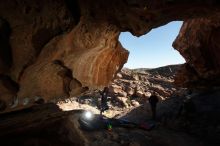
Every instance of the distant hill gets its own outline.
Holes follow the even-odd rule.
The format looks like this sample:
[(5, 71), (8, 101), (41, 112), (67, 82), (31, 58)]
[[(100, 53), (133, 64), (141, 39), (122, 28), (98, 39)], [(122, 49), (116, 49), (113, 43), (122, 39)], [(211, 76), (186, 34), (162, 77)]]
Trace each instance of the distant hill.
[[(160, 75), (165, 77), (169, 77), (174, 75), (178, 70), (182, 64), (177, 64), (175, 65), (169, 65), (157, 68), (141, 68), (133, 69), (129, 69), (130, 70), (137, 73), (144, 74), (148, 73), (156, 75)], [(129, 68), (124, 68), (122, 69), (129, 70), (127, 69)]]

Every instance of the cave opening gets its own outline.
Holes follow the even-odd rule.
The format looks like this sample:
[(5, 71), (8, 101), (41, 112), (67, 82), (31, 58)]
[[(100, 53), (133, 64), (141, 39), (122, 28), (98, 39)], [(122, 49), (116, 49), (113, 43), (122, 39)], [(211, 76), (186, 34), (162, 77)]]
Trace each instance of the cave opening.
[[(147, 1), (139, 0), (107, 1), (95, 1), (50, 0), (42, 2), (34, 0), (20, 2), (16, 0), (10, 1), (1, 1), (0, 7), (0, 75), (0, 110), (1, 114), (0, 123), (0, 134), (1, 144), (12, 145), (117, 145), (176, 145), (180, 146), (211, 145), (220, 145), (219, 139), (220, 135), (220, 87), (220, 77), (219, 40), (220, 33), (219, 12), (220, 8), (217, 0), (200, 0), (192, 1), (170, 0)], [(81, 115), (82, 109), (90, 110), (96, 114), (100, 115), (101, 104), (100, 100), (100, 91), (92, 88), (102, 88), (108, 84), (109, 88), (107, 103), (110, 108), (103, 113), (109, 118), (116, 118), (125, 122), (124, 118), (129, 122), (150, 122), (152, 113), (149, 109), (149, 99), (155, 91), (162, 101), (157, 110), (157, 117), (158, 125), (150, 132), (139, 131), (138, 127), (118, 128), (114, 125), (112, 130), (104, 128), (99, 132), (83, 132), (79, 125), (79, 119)], [(180, 74), (174, 79), (184, 88), (172, 86), (174, 70), (169, 68), (156, 68), (165, 65), (184, 63), (184, 59), (177, 62), (176, 56), (181, 60), (181, 56), (171, 47), (182, 23), (170, 21), (179, 20), (185, 21), (181, 31), (173, 45), (186, 59), (186, 64), (181, 66)], [(129, 31), (138, 36), (155, 27), (159, 27), (136, 40), (143, 39), (144, 48), (139, 47), (141, 42), (132, 41), (132, 36), (126, 32), (120, 34), (121, 45), (118, 41), (119, 33), (123, 31)], [(130, 57), (125, 67), (133, 69), (123, 70), (116, 74), (127, 60), (128, 52), (123, 49), (122, 45), (130, 51)], [(174, 33), (166, 27), (176, 23), (180, 23)], [(129, 35), (125, 43), (121, 41), (122, 34)], [(197, 89), (190, 92), (185, 90), (189, 85)], [(153, 68), (143, 72), (132, 68)], [(154, 39), (151, 33), (162, 30), (166, 33), (158, 32)], [(64, 102), (56, 102), (55, 98), (64, 98)], [(175, 94), (175, 98), (168, 98)], [(127, 45), (133, 43), (134, 47)], [(205, 139), (208, 144), (203, 144)], [(162, 26), (169, 21), (168, 25)]]
[(175, 64), (181, 64), (185, 63), (185, 59), (172, 47), (172, 44), (175, 39), (176, 38), (183, 23), (182, 21), (173, 21), (163, 26), (156, 28), (152, 30), (148, 33), (139, 37), (134, 36), (129, 32), (121, 32), (120, 37), (119, 35), (119, 40), (124, 48), (125, 48), (130, 52), (129, 55), (128, 61), (124, 66), (124, 67), (132, 69), (139, 68), (154, 68)]

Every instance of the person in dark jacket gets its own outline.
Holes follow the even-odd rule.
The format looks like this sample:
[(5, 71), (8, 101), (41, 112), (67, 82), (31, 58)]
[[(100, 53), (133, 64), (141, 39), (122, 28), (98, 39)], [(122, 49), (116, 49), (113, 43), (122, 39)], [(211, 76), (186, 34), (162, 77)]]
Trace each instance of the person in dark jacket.
[(148, 98), (151, 107), (152, 115), (152, 119), (155, 120), (156, 118), (156, 110), (157, 104), (159, 100), (158, 97), (154, 91), (151, 96), (149, 98), (149, 100)]
[(101, 116), (104, 111), (109, 109), (107, 102), (108, 92), (108, 87), (106, 87), (102, 90), (104, 91), (100, 91), (101, 98), (101, 102), (100, 115), (101, 113)]

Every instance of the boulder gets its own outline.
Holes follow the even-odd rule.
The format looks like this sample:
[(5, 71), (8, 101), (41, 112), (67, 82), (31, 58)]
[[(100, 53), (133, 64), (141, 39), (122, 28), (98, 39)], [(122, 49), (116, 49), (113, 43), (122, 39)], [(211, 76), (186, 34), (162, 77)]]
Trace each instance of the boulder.
[(151, 96), (151, 92), (144, 92), (144, 97), (149, 98)]
[(126, 91), (128, 95), (133, 95), (135, 91), (133, 88), (129, 87), (128, 87)]
[(155, 85), (149, 88), (149, 89), (153, 91), (158, 93), (158, 94), (164, 98), (169, 97), (171, 94), (165, 90), (162, 86), (158, 85)]
[(136, 74), (135, 74), (132, 76), (134, 80), (138, 81), (139, 80), (139, 76)]
[(127, 93), (125, 91), (121, 90), (121, 91), (117, 93), (118, 96), (127, 97)]
[(114, 94), (119, 93), (123, 91), (122, 88), (123, 87), (115, 84), (112, 84), (109, 88), (109, 92)]
[(141, 97), (145, 96), (144, 95), (144, 92), (140, 90), (136, 91), (136, 96)]
[(116, 98), (117, 102), (118, 100), (122, 105), (123, 106), (126, 108), (130, 107), (129, 106), (128, 101), (127, 103), (128, 98), (124, 97), (117, 96)]
[(116, 76), (117, 79), (119, 79), (123, 77), (121, 73), (117, 73)]
[(138, 101), (132, 100), (131, 101), (131, 105), (135, 106), (133, 107), (138, 107), (140, 105)]

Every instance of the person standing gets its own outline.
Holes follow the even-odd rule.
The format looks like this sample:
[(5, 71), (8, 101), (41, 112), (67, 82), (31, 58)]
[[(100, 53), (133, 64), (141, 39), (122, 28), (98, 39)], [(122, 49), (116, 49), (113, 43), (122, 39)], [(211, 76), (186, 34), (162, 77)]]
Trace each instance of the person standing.
[(150, 104), (152, 113), (152, 119), (155, 120), (156, 118), (156, 112), (157, 104), (159, 100), (158, 97), (154, 91), (151, 96), (150, 96), (148, 100)]
[(101, 116), (104, 111), (109, 109), (107, 102), (108, 93), (109, 91), (108, 92), (108, 87), (104, 87), (103, 91), (100, 91), (101, 99), (101, 103), (100, 112)]

